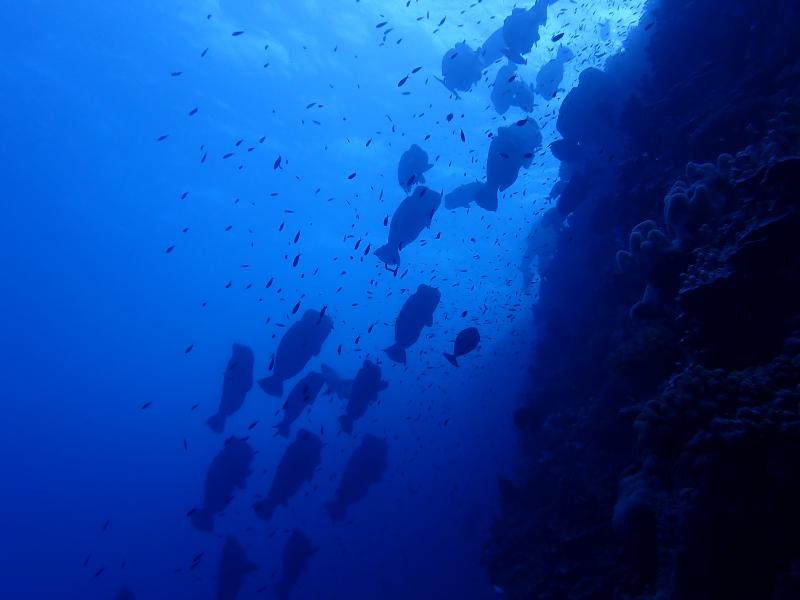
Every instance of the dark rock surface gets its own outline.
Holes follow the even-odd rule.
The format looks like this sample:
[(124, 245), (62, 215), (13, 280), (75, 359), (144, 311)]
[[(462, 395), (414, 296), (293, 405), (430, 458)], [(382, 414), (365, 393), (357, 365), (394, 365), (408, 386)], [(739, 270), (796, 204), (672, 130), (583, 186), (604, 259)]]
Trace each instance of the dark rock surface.
[[(536, 313), (538, 336), (529, 396), (514, 416), (523, 447), (523, 464), (514, 480), (500, 480), (501, 513), (483, 556), (493, 582), (508, 598), (573, 599), (787, 599), (800, 597), (800, 329), (800, 35), (800, 4), (784, 0), (734, 2), (664, 0), (652, 3), (624, 53), (610, 60), (604, 73), (586, 76), (558, 120), (569, 153), (553, 196), (563, 218), (556, 251), (546, 264)], [(605, 105), (571, 118), (570, 109), (603, 89)]]

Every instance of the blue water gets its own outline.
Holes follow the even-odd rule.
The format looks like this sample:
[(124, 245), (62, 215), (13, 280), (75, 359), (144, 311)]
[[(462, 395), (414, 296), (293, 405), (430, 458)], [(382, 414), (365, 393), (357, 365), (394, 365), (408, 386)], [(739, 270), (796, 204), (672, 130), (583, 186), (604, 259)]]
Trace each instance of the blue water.
[[(442, 56), (460, 40), (479, 47), (511, 11), (515, 3), (344, 1), (252, 2), (244, 0), (137, 2), (87, 0), (70, 4), (32, 0), (3, 7), (0, 43), (0, 156), (3, 208), (0, 223), (3, 404), (0, 437), (4, 531), (0, 559), (3, 598), (111, 599), (125, 584), (140, 598), (213, 598), (219, 555), (226, 536), (233, 533), (260, 569), (246, 579), (239, 598), (270, 597), (281, 570), (283, 546), (293, 528), (301, 529), (317, 549), (290, 598), (491, 598), (503, 592), (491, 587), (479, 561), (497, 505), (497, 478), (516, 469), (512, 414), (524, 396), (535, 326), (530, 313), (537, 296), (536, 260), (522, 265), (529, 233), (548, 202), (559, 164), (548, 151), (562, 94), (537, 102), (530, 116), (542, 129), (543, 145), (494, 211), (440, 208), (419, 239), (404, 249), (396, 276), (364, 249), (385, 244), (389, 218), (405, 195), (396, 181), (397, 161), (413, 142), (424, 148), (433, 164), (425, 185), (442, 192), (484, 177), (490, 132), (527, 116), (517, 107), (500, 117), (489, 101), (496, 66), (458, 100), (440, 82)], [(307, 310), (326, 307), (335, 329), (304, 373), (325, 363), (351, 378), (367, 358), (377, 362), (388, 385), (350, 437), (337, 426), (346, 401), (323, 395), (294, 425), (322, 435), (322, 463), (312, 479), (268, 524), (256, 519), (251, 504), (266, 493), (288, 440), (272, 435), (283, 402), (254, 387), (220, 436), (204, 424), (216, 409), (232, 343), (253, 347), (256, 379), (264, 378), (283, 332)], [(585, 67), (602, 65), (638, 18), (641, 2), (556, 2), (521, 75), (529, 82), (558, 49), (551, 37), (562, 31), (576, 58), (566, 64), (562, 90), (569, 91)], [(257, 453), (246, 488), (238, 491), (211, 534), (194, 530), (185, 513), (202, 502), (205, 471), (229, 435), (246, 436)], [(388, 440), (388, 469), (342, 522), (332, 522), (322, 507), (332, 499), (347, 458), (366, 432)], [(442, 300), (404, 366), (388, 360), (382, 350), (393, 342), (394, 320), (406, 298), (423, 283), (440, 288)], [(482, 344), (455, 369), (444, 358), (460, 329), (478, 326)]]

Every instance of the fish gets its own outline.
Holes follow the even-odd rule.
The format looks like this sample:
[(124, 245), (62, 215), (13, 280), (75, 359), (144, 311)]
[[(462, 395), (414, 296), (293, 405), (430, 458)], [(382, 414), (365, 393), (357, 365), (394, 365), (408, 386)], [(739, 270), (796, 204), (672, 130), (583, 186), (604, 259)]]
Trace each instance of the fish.
[(233, 535), (228, 535), (220, 555), (216, 589), (216, 600), (235, 600), (239, 593), (247, 577), (259, 569), (259, 566), (248, 559), (243, 548)]
[(445, 209), (452, 210), (462, 207), (468, 208), (478, 194), (483, 190), (484, 186), (483, 182), (478, 181), (466, 184), (459, 186), (449, 193), (444, 196)]
[(287, 438), (290, 434), (290, 429), (292, 424), (302, 413), (305, 409), (313, 404), (326, 381), (325, 377), (322, 373), (316, 372), (310, 372), (298, 381), (289, 393), (286, 403), (284, 405), (284, 412), (282, 421), (274, 426), (277, 434)]
[(457, 358), (470, 352), (476, 348), (480, 342), (480, 335), (479, 330), (475, 327), (469, 327), (459, 332), (454, 343), (454, 349), (452, 354), (444, 353), (444, 357), (455, 367), (458, 367)]
[(299, 580), (302, 573), (306, 571), (311, 558), (317, 551), (305, 535), (299, 529), (293, 530), (284, 547), (282, 557), (283, 561), (281, 575), (274, 588), (276, 597), (280, 600), (287, 600), (291, 589)]
[(351, 387), (345, 414), (338, 419), (343, 431), (348, 434), (352, 434), (354, 422), (365, 414), (368, 407), (378, 399), (378, 393), (388, 387), (388, 383), (382, 380), (380, 367), (367, 359), (357, 373)]
[(531, 112), (534, 107), (534, 92), (532, 86), (524, 82), (516, 73), (517, 66), (509, 63), (498, 71), (491, 94), (491, 100), (498, 114), (505, 114), (511, 106), (515, 106), (526, 112)]
[(217, 412), (207, 420), (207, 424), (215, 433), (223, 433), (225, 424), (226, 418), (236, 413), (242, 406), (247, 394), (253, 386), (253, 376), (254, 354), (251, 348), (242, 344), (234, 343), (224, 374), (221, 398)]
[(275, 358), (274, 370), (271, 375), (258, 381), (259, 385), (263, 391), (272, 396), (281, 397), (283, 393), (283, 381), (299, 374), (311, 358), (319, 354), (324, 343), (333, 328), (333, 320), (327, 315), (321, 315), (319, 311), (311, 309), (306, 311), (300, 320), (291, 325), (280, 341)]
[(204, 488), (205, 492), (202, 506), (193, 511), (190, 517), (193, 526), (200, 531), (212, 531), (214, 527), (213, 517), (226, 507), (236, 489), (243, 489), (250, 474), (254, 453), (253, 449), (245, 439), (230, 437), (226, 441), (222, 449), (212, 461), (207, 471)]
[(439, 81), (458, 98), (458, 91), (468, 91), (481, 80), (483, 64), (479, 53), (464, 42), (461, 42), (446, 52), (442, 59), (441, 67), (442, 77)]
[(417, 341), (424, 327), (431, 327), (433, 323), (433, 314), (441, 299), (441, 294), (439, 290), (425, 284), (418, 285), (417, 291), (408, 298), (402, 307), (395, 323), (395, 344), (383, 350), (392, 361), (406, 364), (406, 350)]
[(513, 126), (499, 128), (497, 134), (492, 137), (487, 158), (486, 177), (483, 187), (477, 190), (473, 199), (477, 205), (489, 211), (496, 211), (498, 207), (497, 191), (504, 191), (515, 183), (521, 168), (529, 168), (532, 162), (533, 153), (541, 146), (542, 138), (538, 125), (531, 117), (519, 121)]
[(537, 74), (536, 79), (535, 92), (547, 100), (552, 99), (556, 94), (563, 79), (564, 73), (564, 65), (575, 57), (573, 53), (568, 47), (560, 46), (555, 58), (549, 61), (543, 65)]
[(343, 520), (350, 506), (364, 498), (371, 487), (380, 481), (387, 467), (388, 445), (385, 439), (377, 437), (371, 434), (366, 434), (358, 447), (354, 450), (349, 458), (337, 488), (334, 500), (325, 505), (325, 509), (332, 520), (337, 521)]
[(417, 144), (412, 144), (401, 156), (398, 166), (397, 174), (398, 182), (402, 189), (408, 193), (415, 185), (425, 183), (424, 173), (434, 166), (429, 162), (427, 153)]
[(435, 192), (424, 186), (419, 186), (400, 203), (391, 220), (387, 244), (376, 249), (373, 254), (387, 265), (400, 264), (400, 250), (415, 240), (425, 228), (430, 228), (433, 216), (440, 205), (442, 197), (440, 193)]
[(297, 493), (304, 483), (311, 481), (317, 468), (320, 464), (322, 443), (319, 437), (304, 429), (297, 431), (295, 439), (285, 451), (276, 469), (267, 497), (254, 503), (253, 507), (256, 514), (260, 519), (267, 521), (271, 519), (275, 509), (280, 505), (286, 506), (291, 498)]

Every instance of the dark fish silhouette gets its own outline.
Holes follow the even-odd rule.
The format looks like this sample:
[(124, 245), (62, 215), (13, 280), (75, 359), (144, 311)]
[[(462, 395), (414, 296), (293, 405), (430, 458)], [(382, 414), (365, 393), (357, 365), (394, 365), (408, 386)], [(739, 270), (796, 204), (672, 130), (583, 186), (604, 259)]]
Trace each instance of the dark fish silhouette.
[(491, 96), (492, 103), (499, 114), (505, 114), (511, 106), (516, 106), (526, 112), (532, 112), (534, 105), (534, 93), (532, 87), (522, 81), (516, 73), (516, 65), (510, 64), (503, 67), (498, 71), (492, 91)]
[(328, 365), (322, 364), (321, 369), (322, 373), (325, 378), (326, 389), (325, 394), (330, 395), (335, 395), (341, 399), (348, 399), (350, 395), (353, 382), (352, 379), (343, 378)]
[(415, 293), (408, 298), (401, 309), (395, 323), (395, 343), (384, 350), (393, 362), (406, 363), (406, 350), (417, 341), (423, 328), (433, 326), (433, 313), (438, 305), (442, 295), (439, 290), (425, 284), (421, 284)]
[(531, 52), (533, 45), (537, 43), (540, 38), (538, 30), (540, 26), (546, 24), (547, 18), (547, 6), (556, 0), (537, 0), (536, 4), (529, 9), (515, 8), (505, 20), (503, 26), (503, 36), (506, 46), (504, 53), (512, 62), (525, 65), (527, 61), (522, 57)]
[(304, 482), (311, 480), (320, 462), (322, 442), (319, 437), (302, 428), (297, 434), (294, 441), (289, 445), (279, 463), (266, 499), (258, 501), (254, 505), (255, 512), (262, 520), (270, 520), (277, 505), (287, 505), (289, 499), (297, 493)]
[(368, 434), (363, 438), (361, 443), (352, 453), (346, 465), (333, 502), (327, 504), (325, 508), (333, 520), (340, 520), (344, 518), (349, 506), (364, 498), (372, 485), (380, 481), (387, 466), (388, 445), (384, 439)]
[(115, 595), (114, 600), (135, 600), (135, 596), (131, 590), (128, 586), (123, 586), (117, 594)]
[(330, 317), (315, 310), (307, 310), (300, 321), (294, 323), (285, 333), (279, 344), (275, 358), (273, 374), (258, 381), (259, 386), (268, 394), (279, 397), (283, 394), (283, 381), (297, 375), (306, 365), (311, 358), (318, 355), (324, 342), (333, 328), (333, 322)]
[(542, 67), (536, 77), (536, 86), (535, 91), (543, 97), (548, 100), (552, 99), (557, 92), (564, 75), (564, 64), (574, 58), (573, 52), (568, 47), (560, 46), (556, 58), (551, 60)]
[(245, 487), (246, 481), (251, 472), (250, 467), (253, 459), (254, 453), (248, 442), (242, 439), (232, 437), (227, 440), (222, 450), (216, 455), (208, 469), (205, 482), (205, 491), (203, 505), (191, 513), (191, 522), (199, 531), (213, 531), (213, 516), (225, 509), (236, 489)]
[(249, 347), (239, 344), (233, 344), (232, 352), (224, 374), (222, 394), (217, 413), (208, 419), (207, 423), (212, 430), (218, 433), (223, 433), (226, 418), (237, 412), (241, 407), (247, 394), (252, 387), (253, 381), (253, 372), (254, 356), (253, 352)]
[(527, 118), (511, 126), (500, 127), (491, 142), (487, 159), (486, 178), (484, 186), (480, 188), (474, 198), (475, 203), (486, 210), (493, 211), (497, 210), (498, 205), (497, 192), (505, 190), (515, 183), (519, 173), (520, 168), (527, 168), (531, 165), (535, 151), (541, 146), (542, 139), (539, 127), (533, 119)]
[(476, 348), (480, 341), (480, 333), (476, 327), (470, 327), (459, 332), (454, 343), (454, 349), (452, 354), (444, 353), (444, 356), (453, 366), (458, 367), (457, 358), (470, 352)]
[(412, 144), (410, 148), (402, 154), (398, 166), (398, 181), (401, 188), (408, 193), (415, 185), (425, 183), (424, 173), (434, 166), (428, 162), (428, 155), (421, 147), (416, 144)]
[(442, 78), (438, 80), (458, 98), (458, 91), (469, 91), (481, 78), (483, 64), (479, 53), (471, 48), (468, 44), (462, 42), (446, 52), (442, 59)]
[(310, 542), (304, 534), (298, 530), (294, 530), (286, 543), (283, 553), (283, 565), (280, 579), (275, 586), (275, 594), (278, 600), (287, 600), (288, 598), (290, 589), (299, 581), (301, 575), (307, 568), (311, 558), (317, 550), (312, 546)]
[(259, 569), (258, 565), (249, 561), (246, 556), (243, 548), (233, 536), (229, 535), (222, 549), (219, 564), (216, 594), (216, 600), (235, 600), (239, 593), (248, 575)]
[(315, 372), (310, 372), (298, 381), (290, 392), (284, 406), (284, 412), (282, 421), (275, 426), (276, 432), (283, 437), (289, 437), (292, 423), (299, 417), (306, 408), (312, 405), (326, 380), (322, 373)]
[(369, 405), (376, 401), (379, 391), (386, 389), (389, 384), (381, 379), (381, 371), (379, 367), (369, 360), (365, 360), (361, 368), (354, 379), (345, 414), (338, 418), (344, 433), (352, 434), (353, 422), (364, 415)]
[(484, 183), (477, 181), (475, 182), (466, 184), (459, 186), (449, 193), (444, 196), (445, 209), (451, 210), (462, 207), (467, 208), (474, 201), (476, 197), (483, 189)]
[(433, 216), (441, 203), (442, 195), (424, 186), (419, 186), (408, 196), (401, 203), (392, 217), (387, 244), (375, 250), (374, 254), (387, 265), (400, 264), (400, 250), (414, 241), (426, 227), (430, 228)]

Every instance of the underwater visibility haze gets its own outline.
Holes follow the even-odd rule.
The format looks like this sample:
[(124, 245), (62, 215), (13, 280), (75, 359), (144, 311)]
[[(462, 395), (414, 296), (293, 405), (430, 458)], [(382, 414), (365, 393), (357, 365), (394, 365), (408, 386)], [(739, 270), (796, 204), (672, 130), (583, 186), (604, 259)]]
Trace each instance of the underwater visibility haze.
[(0, 597), (11, 599), (610, 599), (787, 599), (800, 597), (800, 142), (800, 7), (795, 0), (301, 0), (27, 1), (3, 7), (0, 83), (2, 409), (0, 415), (3, 539), (0, 549)]

